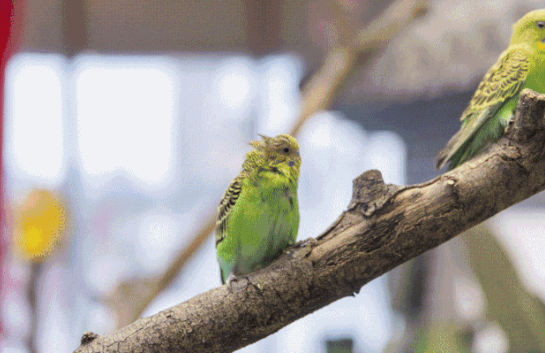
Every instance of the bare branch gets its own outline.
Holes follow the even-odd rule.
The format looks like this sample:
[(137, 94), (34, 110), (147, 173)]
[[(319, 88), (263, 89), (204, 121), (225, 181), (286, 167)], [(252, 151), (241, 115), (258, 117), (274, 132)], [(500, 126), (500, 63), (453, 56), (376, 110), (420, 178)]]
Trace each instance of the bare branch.
[(354, 45), (360, 51), (364, 51), (376, 48), (384, 47), (390, 40), (400, 32), (414, 20), (426, 14), (428, 9), (428, 1), (422, 0), (401, 0), (395, 2), (387, 8), (385, 12), (379, 17), (374, 20), (362, 31), (355, 37)]
[(384, 184), (379, 171), (368, 171), (354, 180), (353, 196), (348, 208), (333, 225), (314, 242), (289, 248), (282, 257), (271, 265), (233, 284), (232, 293), (223, 285), (150, 317), (141, 319), (109, 335), (102, 336), (78, 348), (75, 352), (232, 352), (269, 335), (296, 320), (343, 297), (354, 295), (366, 283), (418, 255), (439, 245), (506, 208), (545, 189), (545, 95), (539, 95), (529, 90), (524, 90), (518, 105), (515, 119), (501, 140), (480, 156), (441, 176), (422, 184), (403, 187)]
[(427, 10), (427, 1), (421, 0), (398, 0), (388, 7), (381, 15), (371, 22), (369, 26), (359, 31), (348, 44), (338, 46), (328, 53), (321, 68), (311, 79), (303, 90), (303, 97), (298, 118), (290, 132), (291, 135), (296, 135), (305, 123), (313, 114), (330, 106), (337, 95), (355, 70), (367, 66), (376, 55), (401, 31), (413, 21), (424, 14)]

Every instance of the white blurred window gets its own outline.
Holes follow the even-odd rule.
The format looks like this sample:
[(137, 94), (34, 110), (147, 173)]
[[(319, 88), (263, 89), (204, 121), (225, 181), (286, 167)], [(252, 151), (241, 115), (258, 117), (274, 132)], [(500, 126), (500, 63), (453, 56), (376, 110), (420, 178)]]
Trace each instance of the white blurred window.
[(65, 171), (65, 166), (63, 149), (64, 137), (63, 121), (64, 117), (63, 102), (63, 88), (65, 84), (65, 70), (66, 64), (63, 56), (48, 54), (21, 54), (16, 56), (10, 61), (6, 71), (5, 94), (5, 108), (4, 155), (7, 168), (13, 176), (28, 180), (33, 182), (50, 186), (58, 185), (62, 181)]
[(96, 178), (120, 171), (124, 171), (130, 176), (150, 187), (162, 184), (171, 174), (174, 151), (174, 128), (177, 117), (178, 80), (175, 67), (167, 58), (157, 57), (82, 56), (76, 62), (74, 75), (77, 121), (77, 139), (83, 173)]
[[(5, 156), (8, 175), (32, 183), (55, 187), (63, 181), (66, 171), (67, 158), (66, 149), (76, 149), (81, 165), (83, 174), (97, 181), (114, 173), (124, 172), (147, 187), (159, 186), (172, 175), (171, 171), (174, 152), (174, 122), (178, 118), (177, 103), (179, 96), (178, 80), (176, 66), (167, 57), (121, 56), (80, 56), (70, 65), (64, 57), (54, 54), (21, 54), (14, 57), (9, 63), (6, 74)], [(74, 118), (76, 123), (65, 121)], [(78, 131), (68, 131), (71, 127)]]

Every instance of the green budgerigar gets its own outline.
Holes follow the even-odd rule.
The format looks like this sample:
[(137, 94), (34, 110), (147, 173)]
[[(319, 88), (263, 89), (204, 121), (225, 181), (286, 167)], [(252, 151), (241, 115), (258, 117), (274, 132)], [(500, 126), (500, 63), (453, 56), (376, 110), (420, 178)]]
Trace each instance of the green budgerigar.
[(513, 32), (509, 46), (500, 56), (496, 63), (490, 68), (479, 85), (469, 104), (462, 114), (461, 118), (462, 124), (461, 129), (452, 137), (437, 157), (435, 166), (439, 169), (449, 162), (449, 169), (452, 169), (472, 158), (486, 147), (500, 138), (503, 134), (506, 126), (513, 116), (521, 92), (525, 87), (541, 93), (545, 93), (545, 9), (530, 11), (513, 25)]
[(277, 258), (286, 247), (294, 242), (297, 236), (299, 221), (297, 191), (299, 172), (301, 161), (298, 143), (294, 137), (287, 135), (279, 135), (272, 138), (261, 135), (263, 141), (253, 141), (249, 144), (255, 149), (247, 153), (241, 173), (230, 183), (220, 203), (216, 227), (216, 241), (217, 257), (220, 267), (222, 283), (230, 283), (233, 279), (268, 265)]

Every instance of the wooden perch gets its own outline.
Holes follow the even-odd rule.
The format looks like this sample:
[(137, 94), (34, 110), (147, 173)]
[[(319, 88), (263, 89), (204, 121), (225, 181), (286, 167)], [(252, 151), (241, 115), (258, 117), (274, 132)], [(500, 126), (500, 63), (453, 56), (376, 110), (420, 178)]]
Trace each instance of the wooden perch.
[(514, 121), (508, 126), (505, 136), (482, 155), (426, 183), (403, 187), (384, 184), (380, 172), (374, 170), (366, 172), (355, 179), (352, 199), (347, 209), (336, 222), (313, 242), (299, 243), (290, 248), (272, 265), (234, 283), (231, 292), (223, 285), (150, 317), (140, 319), (113, 333), (90, 340), (91, 334), (87, 332), (85, 342), (75, 352), (232, 352), (272, 334), (290, 323), (341, 298), (357, 294), (363, 285), (416, 256), (439, 245), (506, 208), (545, 189), (545, 97), (526, 89), (521, 96)]

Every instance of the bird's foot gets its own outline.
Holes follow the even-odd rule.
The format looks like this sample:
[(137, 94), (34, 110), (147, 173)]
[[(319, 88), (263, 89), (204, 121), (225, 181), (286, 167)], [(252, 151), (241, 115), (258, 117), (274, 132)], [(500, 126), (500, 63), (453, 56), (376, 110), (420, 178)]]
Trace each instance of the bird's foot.
[(241, 279), (246, 279), (247, 281), (247, 277), (245, 276), (238, 276), (238, 277), (232, 273), (230, 273), (226, 281), (226, 284), (229, 292), (232, 293), (233, 287), (232, 289), (232, 284), (233, 282), (237, 282)]

